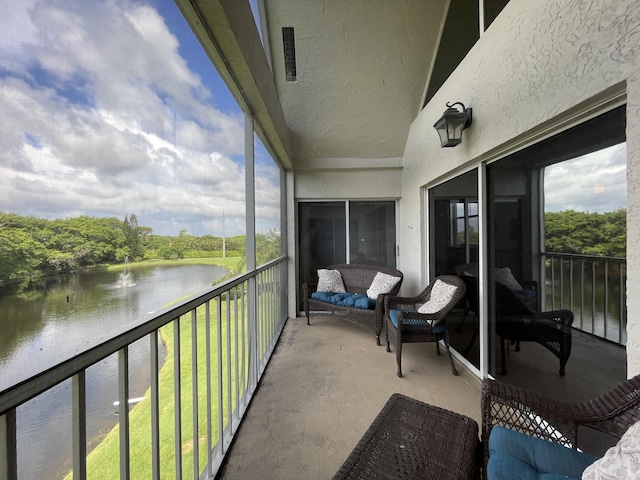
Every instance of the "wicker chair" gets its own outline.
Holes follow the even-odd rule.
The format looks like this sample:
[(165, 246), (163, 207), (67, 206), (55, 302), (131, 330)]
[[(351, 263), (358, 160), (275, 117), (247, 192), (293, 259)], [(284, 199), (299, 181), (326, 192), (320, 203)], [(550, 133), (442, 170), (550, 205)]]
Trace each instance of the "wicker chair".
[[(390, 343), (394, 344), (396, 352), (397, 366), (397, 375), (402, 378), (401, 359), (403, 343), (430, 342), (435, 342), (437, 354), (440, 355), (439, 340), (443, 338), (451, 366), (453, 375), (458, 375), (450, 351), (449, 335), (446, 327), (445, 318), (451, 309), (463, 298), (465, 291), (465, 285), (461, 278), (453, 275), (444, 275), (438, 277), (418, 295), (413, 297), (386, 296), (385, 301), (385, 324), (387, 343), (387, 351), (391, 352)], [(457, 287), (453, 296), (438, 312), (429, 314), (417, 313), (418, 304), (426, 303), (430, 298), (436, 279)], [(438, 322), (432, 329), (432, 322)], [(395, 315), (396, 325), (392, 319)]]
[(615, 443), (620, 439), (627, 429), (640, 420), (640, 374), (600, 396), (587, 402), (571, 404), (555, 400), (515, 386), (487, 379), (483, 381), (481, 404), (482, 425), (481, 440), (482, 440), (485, 471), (489, 457), (488, 442), (491, 431), (494, 426), (500, 426), (574, 449), (583, 448), (578, 435), (579, 427), (592, 429), (609, 435)]
[(495, 282), (496, 314), (496, 332), (500, 339), (502, 366), (501, 374), (507, 375), (506, 362), (505, 342), (510, 341), (514, 342), (516, 351), (520, 351), (520, 341), (533, 341), (545, 347), (560, 359), (559, 374), (565, 376), (565, 367), (571, 352), (571, 327), (574, 317), (572, 312), (568, 310), (562, 310), (543, 312), (537, 312), (528, 307), (513, 291), (503, 284)]

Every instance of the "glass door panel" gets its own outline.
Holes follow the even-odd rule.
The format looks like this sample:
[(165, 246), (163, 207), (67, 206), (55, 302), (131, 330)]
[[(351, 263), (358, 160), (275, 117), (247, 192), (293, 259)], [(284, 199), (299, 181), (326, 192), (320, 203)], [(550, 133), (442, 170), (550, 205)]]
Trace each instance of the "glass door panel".
[(474, 170), (429, 190), (430, 220), (429, 228), (430, 242), (430, 278), (445, 274), (461, 276), (467, 285), (467, 292), (465, 297), (446, 320), (452, 347), (460, 353), (478, 369), (480, 363), (478, 290), (477, 286), (478, 268), (479, 225), (478, 206), (478, 172)]

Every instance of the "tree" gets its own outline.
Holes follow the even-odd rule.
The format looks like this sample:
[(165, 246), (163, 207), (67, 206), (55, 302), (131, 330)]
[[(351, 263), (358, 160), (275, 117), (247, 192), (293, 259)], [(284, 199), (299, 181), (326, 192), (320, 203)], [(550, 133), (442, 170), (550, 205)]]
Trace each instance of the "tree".
[(27, 281), (33, 276), (39, 266), (45, 261), (47, 254), (46, 250), (42, 244), (33, 239), (30, 234), (21, 229), (16, 229), (0, 228), (0, 252), (2, 252), (2, 257), (0, 263), (0, 286), (5, 286), (11, 283)]
[(549, 252), (583, 254), (583, 255), (598, 256), (626, 257), (626, 212), (624, 208), (615, 211), (602, 214), (569, 210), (561, 212), (546, 212), (545, 217), (545, 249)]
[(143, 229), (138, 224), (137, 218), (135, 214), (131, 214), (130, 218), (126, 216), (121, 227), (125, 237), (125, 256), (128, 256), (132, 259), (138, 259), (143, 257), (144, 253), (142, 242), (142, 238), (143, 232), (146, 236), (150, 233), (151, 229)]

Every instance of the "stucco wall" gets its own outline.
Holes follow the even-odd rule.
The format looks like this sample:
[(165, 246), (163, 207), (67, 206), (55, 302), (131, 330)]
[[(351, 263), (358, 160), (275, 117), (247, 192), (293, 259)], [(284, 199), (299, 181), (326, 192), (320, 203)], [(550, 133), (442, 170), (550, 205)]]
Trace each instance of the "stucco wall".
[[(640, 296), (632, 294), (640, 288), (640, 73), (640, 4), (635, 0), (613, 0), (547, 1), (511, 0), (505, 9), (413, 123), (403, 158), (400, 243), (401, 268), (405, 274), (404, 290), (422, 285), (425, 258), (423, 241), (421, 189), (452, 170), (476, 164), (503, 146), (514, 143), (514, 139), (525, 139), (542, 126), (570, 119), (575, 114), (601, 102), (608, 90), (627, 90), (628, 261), (628, 376), (640, 373)], [(447, 101), (461, 101), (474, 110), (473, 126), (464, 133), (463, 144), (453, 149), (441, 149), (432, 124), (441, 116)]]
[(318, 170), (296, 171), (295, 196), (297, 200), (314, 199), (353, 199), (362, 198), (395, 199), (401, 197), (401, 169), (382, 169), (366, 170)]

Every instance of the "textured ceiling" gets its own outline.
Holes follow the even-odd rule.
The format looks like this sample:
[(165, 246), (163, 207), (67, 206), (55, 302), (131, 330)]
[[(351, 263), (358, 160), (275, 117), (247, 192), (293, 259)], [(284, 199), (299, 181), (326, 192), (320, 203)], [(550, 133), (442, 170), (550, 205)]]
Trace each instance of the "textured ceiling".
[[(293, 164), (299, 167), (312, 163), (316, 168), (329, 159), (394, 159), (402, 156), (410, 125), (421, 108), (445, 15), (447, 0), (305, 0), (264, 0), (274, 78), (290, 134)], [(286, 81), (282, 34), (282, 27), (294, 27), (297, 76), (295, 81)]]

